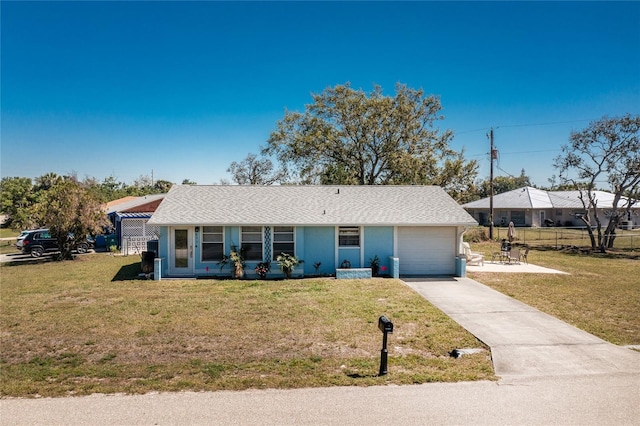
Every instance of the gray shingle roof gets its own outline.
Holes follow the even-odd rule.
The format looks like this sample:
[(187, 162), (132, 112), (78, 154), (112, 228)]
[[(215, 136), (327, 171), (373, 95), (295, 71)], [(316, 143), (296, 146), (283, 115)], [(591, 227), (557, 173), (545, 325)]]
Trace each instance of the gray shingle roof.
[(216, 186), (174, 185), (149, 221), (150, 225), (360, 225), (422, 225), (427, 226), (450, 225), (474, 226), (478, 223), (454, 200), (442, 188), (435, 186), (244, 186), (222, 185)]

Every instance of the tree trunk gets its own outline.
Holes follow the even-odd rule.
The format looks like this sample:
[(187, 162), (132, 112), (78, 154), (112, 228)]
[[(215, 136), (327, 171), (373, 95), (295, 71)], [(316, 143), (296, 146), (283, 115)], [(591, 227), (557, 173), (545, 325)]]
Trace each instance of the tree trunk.
[(592, 250), (596, 250), (597, 249), (597, 245), (595, 237), (593, 231), (591, 227), (590, 221), (588, 217), (588, 213), (580, 218), (586, 226), (591, 243), (592, 249)]
[(607, 227), (605, 231), (604, 239), (604, 243), (605, 247), (609, 249), (613, 248), (615, 237), (616, 239), (616, 230), (619, 223), (620, 216), (616, 215), (612, 216)]

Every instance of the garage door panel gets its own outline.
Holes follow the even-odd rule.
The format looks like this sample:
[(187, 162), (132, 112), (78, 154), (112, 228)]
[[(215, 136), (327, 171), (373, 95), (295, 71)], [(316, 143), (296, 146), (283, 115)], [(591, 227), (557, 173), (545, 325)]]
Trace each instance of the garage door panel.
[(455, 268), (455, 228), (451, 227), (398, 227), (398, 252), (400, 271), (400, 275), (453, 275)]

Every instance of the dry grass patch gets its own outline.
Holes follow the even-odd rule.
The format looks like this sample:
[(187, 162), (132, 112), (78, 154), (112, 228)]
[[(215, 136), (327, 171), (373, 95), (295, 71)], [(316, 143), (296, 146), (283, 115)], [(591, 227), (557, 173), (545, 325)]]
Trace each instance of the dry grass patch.
[[(448, 356), (454, 348), (483, 346), (475, 338), (398, 280), (384, 279), (360, 280), (311, 279), (278, 281), (180, 280), (147, 281), (134, 279), (139, 271), (139, 259), (135, 257), (116, 257), (100, 254), (62, 263), (52, 262), (34, 265), (2, 266), (0, 295), (2, 344), (0, 351), (2, 395), (19, 396), (85, 394), (93, 393), (264, 388), (290, 388), (315, 386), (397, 384), (488, 379), (495, 378), (488, 353), (457, 359)], [(389, 337), (389, 376), (377, 377), (382, 336), (377, 327), (378, 317), (384, 313), (395, 322), (394, 334)]]
[[(578, 251), (570, 251), (542, 250), (533, 248), (529, 255), (530, 263), (563, 271), (571, 275), (483, 273), (469, 273), (470, 277), (499, 291), (567, 322), (612, 343), (620, 345), (640, 345), (640, 262), (640, 253), (622, 252), (606, 254), (585, 254)], [(474, 244), (474, 249), (490, 254), (497, 244)]]

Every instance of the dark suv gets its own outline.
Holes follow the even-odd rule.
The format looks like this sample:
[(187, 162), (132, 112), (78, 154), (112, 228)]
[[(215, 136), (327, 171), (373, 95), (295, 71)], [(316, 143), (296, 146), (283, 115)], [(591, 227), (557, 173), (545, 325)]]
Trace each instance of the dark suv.
[(22, 252), (26, 254), (31, 254), (32, 257), (41, 257), (46, 252), (55, 252), (59, 250), (57, 239), (51, 237), (48, 230), (38, 230), (31, 232), (25, 236), (22, 242)]
[[(22, 242), (22, 253), (29, 254), (33, 257), (37, 258), (42, 256), (45, 252), (55, 252), (59, 251), (58, 241), (50, 235), (47, 229), (43, 229), (30, 232), (27, 236), (25, 236)], [(89, 241), (82, 242), (75, 247), (78, 253), (86, 253), (91, 246)]]

